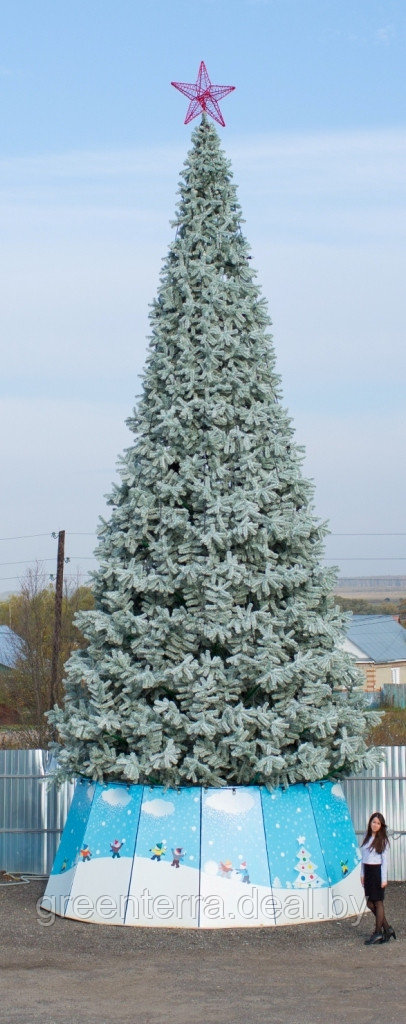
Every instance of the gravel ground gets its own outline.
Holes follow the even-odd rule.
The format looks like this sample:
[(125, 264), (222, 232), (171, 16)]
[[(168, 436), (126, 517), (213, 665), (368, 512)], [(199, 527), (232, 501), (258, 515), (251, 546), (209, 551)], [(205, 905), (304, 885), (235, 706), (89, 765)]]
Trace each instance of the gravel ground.
[(372, 930), (372, 917), (367, 913), (357, 925), (351, 920), (275, 928), (199, 931), (134, 928), (95, 925), (57, 919), (48, 928), (41, 923), (36, 904), (44, 889), (44, 882), (32, 881), (28, 885), (0, 886), (0, 959), (1, 981), (0, 1021), (6, 1024), (197, 1024), (370, 1024), (376, 1017), (385, 1024), (406, 1024), (406, 948), (405, 937), (406, 883), (391, 883), (388, 887), (387, 914), (399, 937), (384, 946), (364, 947), (364, 940)]

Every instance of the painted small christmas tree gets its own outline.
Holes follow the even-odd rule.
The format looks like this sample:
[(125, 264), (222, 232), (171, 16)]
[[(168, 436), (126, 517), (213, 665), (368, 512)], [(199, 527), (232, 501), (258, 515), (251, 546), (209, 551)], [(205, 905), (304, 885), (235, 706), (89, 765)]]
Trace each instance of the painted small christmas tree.
[(298, 841), (300, 847), (297, 855), (298, 863), (295, 870), (298, 872), (298, 876), (294, 883), (294, 888), (318, 888), (325, 884), (320, 876), (316, 874), (317, 865), (313, 861), (309, 852), (303, 844), (305, 843), (305, 836), (299, 836)]
[(321, 779), (330, 773), (357, 771), (374, 763), (364, 738), (373, 713), (365, 710), (357, 670), (342, 648), (343, 618), (333, 599), (334, 573), (322, 567), (324, 527), (314, 518), (311, 485), (301, 474), (302, 451), (295, 444), (291, 422), (283, 406), (265, 305), (255, 280), (230, 167), (221, 150), (215, 128), (204, 115), (194, 134), (181, 185), (175, 237), (168, 253), (151, 316), (152, 334), (141, 402), (128, 424), (135, 438), (121, 461), (121, 482), (111, 494), (112, 517), (100, 526), (94, 587), (96, 609), (79, 614), (78, 623), (87, 640), (88, 648), (74, 653), (67, 665), (65, 706), (49, 715), (61, 738), (57, 751), (61, 777), (77, 773), (96, 779), (180, 785), (264, 784), (269, 786)]

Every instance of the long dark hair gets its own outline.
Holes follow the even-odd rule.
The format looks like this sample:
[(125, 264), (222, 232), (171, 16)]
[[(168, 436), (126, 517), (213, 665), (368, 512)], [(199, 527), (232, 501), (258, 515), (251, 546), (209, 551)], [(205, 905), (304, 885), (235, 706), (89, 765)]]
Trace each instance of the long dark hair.
[(370, 817), (368, 822), (367, 831), (361, 845), (369, 844), (370, 840), (373, 835), (371, 825), (373, 819), (378, 818), (381, 824), (381, 827), (374, 837), (370, 845), (378, 854), (384, 853), (383, 852), (389, 844), (389, 841), (387, 833), (387, 829), (384, 817), (380, 812), (374, 812)]

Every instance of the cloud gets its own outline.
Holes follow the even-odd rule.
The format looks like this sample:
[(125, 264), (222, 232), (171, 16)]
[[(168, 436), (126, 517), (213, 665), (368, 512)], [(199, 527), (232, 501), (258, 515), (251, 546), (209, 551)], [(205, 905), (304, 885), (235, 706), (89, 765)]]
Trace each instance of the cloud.
[(205, 806), (222, 813), (236, 815), (247, 813), (254, 805), (254, 799), (248, 792), (230, 789), (216, 791), (205, 799)]
[(102, 792), (102, 800), (112, 807), (125, 807), (132, 799), (131, 795), (127, 790), (115, 788), (109, 788)]
[(154, 817), (160, 818), (167, 817), (173, 814), (175, 810), (174, 804), (170, 801), (166, 801), (156, 798), (152, 800), (144, 802), (142, 804), (141, 810)]
[(341, 800), (345, 800), (345, 795), (342, 788), (341, 784), (337, 783), (333, 785), (331, 792), (336, 798)]
[[(307, 243), (313, 241), (343, 242), (352, 249), (367, 238), (399, 238), (404, 232), (404, 220), (399, 224), (398, 213), (405, 208), (406, 134), (405, 129), (365, 131), (342, 131), (313, 134), (261, 136), (232, 140), (227, 150), (231, 158), (247, 223), (253, 222), (248, 232), (251, 243), (256, 244), (256, 236), (266, 237), (268, 248), (281, 240), (294, 239), (296, 244), (305, 239)], [(251, 188), (255, 179), (255, 191)]]
[(388, 46), (395, 37), (395, 30), (393, 24), (390, 23), (380, 27), (376, 30), (374, 34), (374, 38), (377, 43), (382, 44)]

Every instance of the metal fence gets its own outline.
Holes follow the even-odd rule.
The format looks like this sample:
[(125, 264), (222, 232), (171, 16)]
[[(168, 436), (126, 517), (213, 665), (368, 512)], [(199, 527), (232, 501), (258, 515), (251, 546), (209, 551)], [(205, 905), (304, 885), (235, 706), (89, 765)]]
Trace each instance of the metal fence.
[(406, 684), (385, 684), (379, 692), (380, 694), (380, 702), (381, 706), (405, 709), (406, 707)]
[(0, 750), (0, 870), (38, 875), (49, 875), (74, 791), (74, 785), (66, 783), (58, 791), (55, 786), (48, 788), (51, 761), (49, 753), (43, 750)]
[[(53, 764), (46, 750), (0, 750), (0, 870), (47, 876), (50, 872), (73, 794), (74, 784), (65, 783), (58, 791), (54, 786), (49, 787), (49, 777)], [(390, 828), (391, 846), (389, 861), (389, 880), (406, 880), (406, 746), (383, 748), (385, 758), (375, 769), (346, 779), (343, 785), (357, 836), (361, 840), (365, 832), (366, 823), (372, 811), (379, 810), (384, 814)]]
[(388, 876), (389, 880), (406, 881), (406, 746), (381, 747), (385, 756), (383, 761), (372, 770), (350, 777), (342, 783), (357, 836), (361, 842), (365, 833), (367, 821), (371, 813), (378, 810), (383, 814), (388, 825), (390, 840), (390, 847)]

